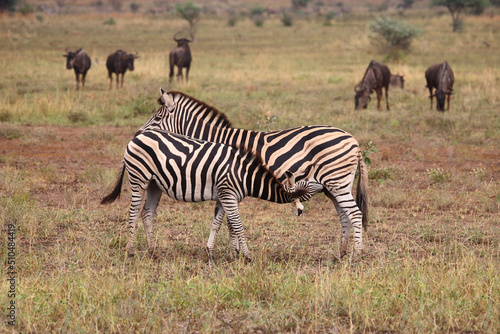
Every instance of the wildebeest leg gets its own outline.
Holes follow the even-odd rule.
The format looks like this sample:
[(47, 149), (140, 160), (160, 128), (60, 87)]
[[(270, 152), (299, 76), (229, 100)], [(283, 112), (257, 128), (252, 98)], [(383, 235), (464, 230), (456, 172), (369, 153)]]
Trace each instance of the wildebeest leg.
[(178, 81), (183, 79), (182, 74), (182, 69), (183, 67), (179, 65), (178, 68), (177, 79)]
[(448, 102), (447, 111), (449, 111), (450, 105), (451, 94), (449, 94), (447, 98), (447, 104)]
[(121, 88), (123, 88), (124, 77), (125, 71), (123, 74), (122, 72), (121, 83)]
[(376, 89), (377, 99), (377, 107), (379, 111), (381, 110), (381, 106), (382, 92), (382, 88), (378, 88)]
[(186, 84), (188, 81), (188, 75), (190, 67), (190, 65), (189, 65), (187, 66), (186, 67)]
[(85, 82), (86, 73), (82, 73), (82, 90), (84, 90)]
[(388, 100), (388, 90), (389, 86), (386, 86), (385, 89), (386, 100), (386, 104), (387, 110), (390, 110)]
[(174, 65), (171, 65), (170, 67), (169, 78), (169, 82), (171, 83), (173, 79), (174, 73)]
[(112, 78), (112, 74), (113, 73), (109, 72), (109, 80), (110, 78), (109, 90), (113, 89), (112, 88), (112, 80), (113, 82)]
[(116, 87), (118, 90), (119, 86), (119, 73), (116, 73)]
[(433, 88), (431, 87), (429, 87), (430, 97), (430, 108), (432, 111), (433, 107)]
[(154, 216), (162, 194), (162, 192), (156, 183), (157, 182), (152, 181), (147, 189), (146, 200), (142, 212), (142, 217), (146, 234), (148, 246), (148, 250), (150, 254), (154, 257), (156, 257), (156, 240), (154, 236), (153, 228), (153, 224)]
[(76, 84), (77, 88), (78, 91), (79, 89), (80, 79), (80, 75), (76, 70), (75, 73), (77, 86)]

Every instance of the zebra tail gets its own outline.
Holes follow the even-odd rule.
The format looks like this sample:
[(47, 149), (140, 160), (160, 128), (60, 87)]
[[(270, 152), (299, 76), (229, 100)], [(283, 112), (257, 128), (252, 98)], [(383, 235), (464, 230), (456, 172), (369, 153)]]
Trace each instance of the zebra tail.
[(125, 164), (123, 160), (122, 162), (121, 169), (119, 173), (119, 176), (116, 183), (114, 190), (109, 194), (101, 200), (101, 204), (109, 204), (113, 202), (118, 198), (120, 197), (121, 189), (123, 181), (123, 179), (125, 171)]
[(368, 195), (367, 190), (368, 178), (368, 174), (367, 167), (364, 162), (361, 152), (359, 155), (358, 162), (360, 172), (359, 177), (356, 194), (356, 202), (358, 206), (362, 213), (362, 225), (364, 230), (366, 231), (368, 224)]

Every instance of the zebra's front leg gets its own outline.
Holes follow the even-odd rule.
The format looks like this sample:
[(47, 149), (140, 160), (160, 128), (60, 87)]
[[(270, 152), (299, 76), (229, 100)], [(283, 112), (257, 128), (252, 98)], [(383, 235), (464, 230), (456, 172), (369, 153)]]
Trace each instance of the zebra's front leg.
[(142, 211), (142, 217), (147, 238), (148, 250), (150, 254), (153, 258), (157, 258), (156, 251), (156, 239), (153, 230), (153, 226), (154, 216), (162, 194), (162, 192), (156, 183), (157, 182), (152, 181), (147, 189), (147, 194), (145, 204)]
[(252, 259), (250, 252), (247, 245), (243, 227), (239, 213), (238, 208), (238, 201), (235, 197), (231, 196), (224, 199), (221, 198), (220, 201), (227, 216), (229, 230), (232, 236), (236, 237), (242, 254), (245, 259), (245, 261), (250, 262)]
[(131, 193), (132, 197), (131, 204), (129, 211), (128, 236), (127, 251), (128, 257), (134, 257), (135, 253), (135, 234), (137, 223), (139, 219), (140, 213), (140, 206), (141, 206), (144, 194), (144, 190), (136, 184), (131, 187), (132, 189)]
[(213, 258), (213, 254), (215, 247), (215, 240), (223, 220), (224, 214), (224, 210), (220, 201), (217, 201), (216, 204), (214, 211), (214, 216), (213, 221), (211, 226), (210, 235), (207, 243), (206, 250), (209, 261), (216, 263), (215, 262)]

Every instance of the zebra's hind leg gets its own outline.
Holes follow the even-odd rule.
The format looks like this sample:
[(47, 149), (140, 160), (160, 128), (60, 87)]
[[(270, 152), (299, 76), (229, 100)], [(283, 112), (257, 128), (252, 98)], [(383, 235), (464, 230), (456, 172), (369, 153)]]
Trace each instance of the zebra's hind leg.
[(348, 218), (340, 208), (338, 203), (334, 196), (325, 190), (326, 196), (332, 201), (339, 216), (340, 221), (342, 229), (341, 236), (341, 241), (340, 258), (343, 258), (347, 253), (349, 236), (350, 236), (351, 223)]
[(147, 193), (146, 200), (142, 212), (142, 217), (146, 234), (148, 246), (148, 250), (150, 254), (153, 258), (157, 258), (156, 251), (156, 241), (153, 230), (153, 224), (154, 216), (162, 194), (162, 192), (156, 183), (154, 181), (150, 183), (146, 193)]
[(214, 211), (214, 216), (211, 227), (210, 234), (207, 244), (206, 248), (206, 252), (208, 257), (211, 262), (215, 263), (213, 256), (215, 240), (223, 220), (224, 214), (224, 210), (220, 201), (217, 201)]
[(129, 220), (128, 227), (129, 237), (127, 245), (127, 249), (128, 257), (134, 257), (135, 253), (135, 234), (137, 223), (139, 219), (140, 213), (140, 209), (144, 195), (145, 190), (141, 187), (135, 182), (130, 182), (131, 186), (131, 198), (132, 196), (131, 205), (129, 211)]
[(347, 253), (351, 224), (353, 228), (355, 245), (355, 253), (360, 254), (363, 248), (362, 243), (362, 214), (358, 207), (349, 189), (349, 190), (345, 189), (345, 192), (333, 192), (324, 191), (333, 202), (337, 210), (342, 226), (341, 248), (340, 257), (344, 257)]

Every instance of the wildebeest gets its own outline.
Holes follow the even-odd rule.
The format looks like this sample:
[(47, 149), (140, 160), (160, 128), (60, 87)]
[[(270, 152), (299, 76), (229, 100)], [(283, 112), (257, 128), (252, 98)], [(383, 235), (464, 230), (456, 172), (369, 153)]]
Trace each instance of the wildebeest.
[(386, 96), (386, 106), (389, 111), (388, 92), (391, 75), (389, 68), (385, 64), (372, 60), (369, 65), (361, 82), (355, 86), (355, 109), (365, 109), (370, 99), (370, 94), (375, 90), (377, 94), (378, 110), (381, 110), (382, 88), (385, 88)]
[(124, 74), (127, 69), (133, 72), (134, 68), (134, 59), (138, 58), (137, 51), (134, 55), (121, 50), (117, 50), (116, 52), (112, 54), (107, 57), (106, 65), (108, 70), (108, 76), (110, 80), (110, 84), (109, 89), (111, 89), (112, 85), (112, 73), (116, 73), (116, 84), (118, 89), (119, 81), (119, 74), (122, 74), (121, 83), (121, 87), (123, 87)]
[(392, 86), (399, 87), (402, 89), (404, 89), (404, 75), (401, 75), (397, 74), (395, 75), (391, 75), (390, 84)]
[[(450, 98), (453, 93), (454, 75), (452, 70), (449, 64), (445, 61), (440, 64), (436, 64), (431, 66), (426, 70), (425, 75), (427, 83), (427, 88), (429, 89), (430, 95), (431, 104), (430, 108), (432, 109), (433, 99), (434, 95), (436, 98), (438, 111), (444, 111), (445, 100), (447, 95), (448, 106), (446, 110), (449, 110), (450, 104)], [(435, 94), (433, 94), (433, 88), (437, 88)]]
[(191, 33), (191, 39), (183, 38), (178, 39), (176, 34), (173, 39), (177, 42), (177, 47), (173, 49), (170, 53), (169, 59), (170, 69), (169, 78), (171, 83), (174, 73), (174, 66), (178, 67), (177, 80), (183, 77), (182, 73), (182, 69), (186, 67), (186, 83), (188, 80), (188, 75), (192, 58), (188, 42), (189, 43), (194, 41), (194, 38)]
[(81, 79), (82, 87), (82, 91), (84, 88), (86, 75), (91, 66), (91, 61), (88, 55), (84, 52), (82, 48), (73, 52), (68, 50), (66, 47), (65, 51), (67, 54), (62, 56), (67, 58), (66, 68), (69, 70), (73, 68), (76, 76), (77, 86), (77, 90), (79, 90), (80, 78), (80, 74), (82, 75)]

